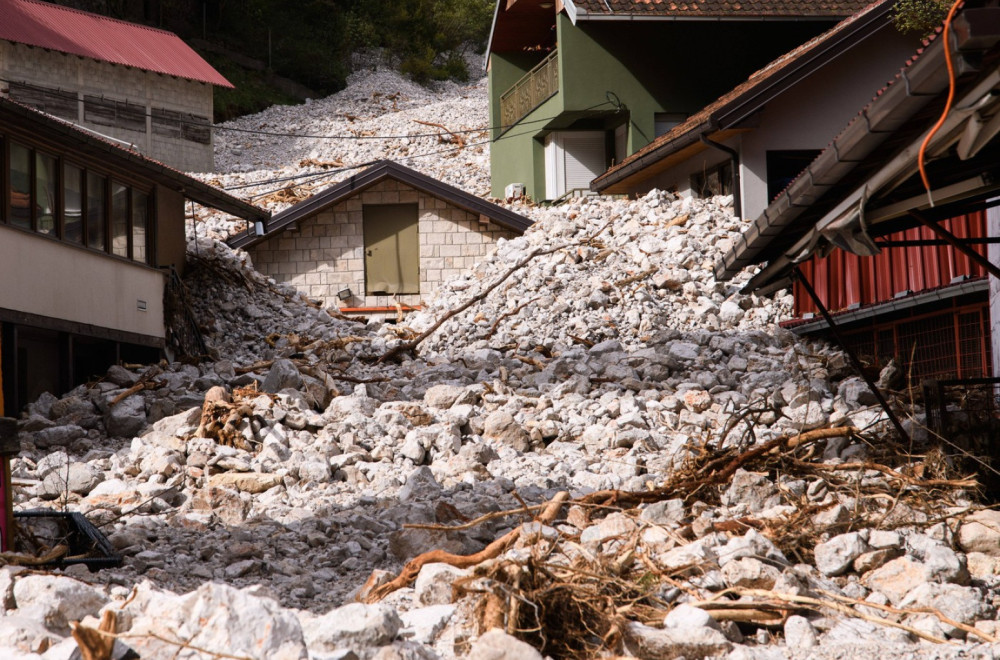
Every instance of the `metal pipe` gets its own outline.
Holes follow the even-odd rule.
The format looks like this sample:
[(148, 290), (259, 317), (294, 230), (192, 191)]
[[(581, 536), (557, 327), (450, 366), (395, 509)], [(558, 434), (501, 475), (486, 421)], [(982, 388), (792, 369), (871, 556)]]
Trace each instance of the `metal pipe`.
[(918, 211), (912, 210), (908, 214), (939, 236), (947, 243), (957, 250), (965, 255), (988, 271), (994, 277), (1000, 279), (1000, 268), (994, 264), (985, 257), (974, 250), (968, 245), (936, 222), (931, 220)]
[(848, 346), (833, 319), (830, 313), (797, 265), (792, 270), (793, 279), (797, 280), (803, 287), (827, 323), (831, 332), (837, 342), (847, 355), (858, 374), (865, 382), (876, 398), (901, 439), (907, 441), (912, 447), (912, 440), (891, 408), (888, 402), (876, 385), (864, 370), (863, 366), (856, 355)]
[(733, 173), (732, 176), (734, 216), (742, 218), (741, 189), (739, 154), (736, 150), (723, 144), (709, 138), (703, 133), (699, 135), (700, 141), (708, 146), (715, 148), (730, 155)]

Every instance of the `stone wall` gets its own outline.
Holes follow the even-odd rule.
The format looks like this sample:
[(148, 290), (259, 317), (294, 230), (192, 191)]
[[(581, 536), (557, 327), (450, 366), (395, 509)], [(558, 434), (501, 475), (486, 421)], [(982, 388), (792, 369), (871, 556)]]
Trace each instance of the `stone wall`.
[[(110, 63), (0, 40), (0, 93), (131, 145), (144, 154), (182, 171), (214, 171), (211, 130), (191, 124), (192, 116), (211, 121), (213, 104), (212, 85)], [(125, 121), (114, 121), (115, 105), (129, 115)], [(75, 116), (72, 116), (72, 95), (77, 96)], [(18, 89), (18, 84), (28, 84), (32, 89)], [(53, 108), (45, 108), (47, 98)]]
[[(442, 282), (458, 275), (485, 257), (498, 238), (512, 238), (516, 233), (491, 223), (481, 223), (479, 217), (397, 181), (386, 180), (301, 222), (296, 228), (287, 230), (249, 249), (254, 265), (261, 273), (290, 284), (306, 295), (332, 307), (363, 307), (392, 305), (397, 302), (409, 305), (420, 304), (421, 296), (431, 292)], [(417, 203), (420, 252), (420, 294), (389, 296), (365, 296), (365, 273), (363, 223), (363, 205), (391, 203)], [(339, 301), (337, 291), (349, 287), (353, 295), (348, 301)]]

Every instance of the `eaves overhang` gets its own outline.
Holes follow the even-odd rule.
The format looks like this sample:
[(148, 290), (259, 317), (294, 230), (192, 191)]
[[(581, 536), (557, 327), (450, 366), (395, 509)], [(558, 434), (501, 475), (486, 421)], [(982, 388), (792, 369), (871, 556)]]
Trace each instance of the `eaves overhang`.
[[(818, 251), (840, 246), (857, 254), (873, 254), (873, 244), (867, 236), (866, 219), (884, 197), (915, 174), (918, 148), (939, 114), (949, 86), (942, 39), (936, 37), (906, 65), (895, 79), (847, 127), (763, 212), (715, 267), (715, 274), (718, 280), (729, 280), (746, 267), (766, 261), (768, 265), (749, 282), (746, 290), (761, 290), (784, 278), (796, 264)], [(958, 91), (955, 107), (927, 153), (933, 158), (942, 158), (968, 133), (976, 116), (986, 121), (998, 112), (997, 90), (1000, 83), (1000, 55), (996, 47), (1000, 39), (1000, 9), (993, 7), (967, 8), (956, 15), (952, 33)], [(985, 179), (979, 190), (973, 185), (968, 194), (982, 194), (989, 188)], [(942, 170), (939, 182), (959, 183)]]
[[(846, 326), (884, 315), (902, 312), (972, 294), (986, 294), (989, 290), (989, 282), (987, 277), (979, 277), (940, 287), (892, 300), (837, 312), (831, 314), (838, 327)], [(822, 332), (830, 327), (825, 318), (799, 320), (794, 324), (782, 324), (787, 328), (801, 336)]]
[(269, 239), (299, 222), (329, 207), (357, 194), (386, 179), (392, 179), (405, 183), (413, 188), (477, 215), (484, 216), (501, 227), (523, 234), (534, 222), (525, 217), (433, 178), (391, 161), (381, 161), (354, 175), (273, 216), (265, 225), (263, 234), (258, 235), (250, 229), (230, 239), (227, 243), (234, 248), (248, 248)]
[(689, 146), (704, 136), (720, 142), (726, 138), (721, 131), (737, 129), (774, 99), (810, 75), (883, 29), (892, 29), (888, 19), (893, 4), (893, 0), (879, 0), (831, 29), (779, 58), (754, 74), (746, 81), (704, 108), (672, 131), (592, 181), (591, 189), (599, 192), (612, 193), (623, 191), (676, 164), (680, 152), (696, 153)]
[(263, 221), (270, 217), (270, 212), (231, 195), (215, 187), (132, 150), (125, 149), (107, 140), (85, 131), (67, 122), (5, 98), (0, 97), (0, 125), (17, 129), (59, 143), (66, 148), (116, 167), (124, 169), (181, 194), (194, 202), (252, 221)]

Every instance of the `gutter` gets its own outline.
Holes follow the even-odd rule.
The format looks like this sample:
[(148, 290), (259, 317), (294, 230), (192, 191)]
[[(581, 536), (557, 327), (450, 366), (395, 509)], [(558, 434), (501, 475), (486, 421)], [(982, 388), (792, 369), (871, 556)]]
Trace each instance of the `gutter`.
[[(737, 244), (716, 264), (715, 275), (719, 281), (728, 281), (744, 268), (758, 261), (758, 255), (769, 247), (773, 239), (785, 232), (796, 219), (832, 188), (838, 184), (902, 126), (947, 89), (948, 81), (944, 68), (943, 39), (933, 41), (912, 64), (901, 71), (898, 78), (851, 122), (837, 138), (773, 201), (740, 238)], [(955, 29), (959, 50), (969, 42), (980, 48), (993, 47), (1000, 39), (1000, 29), (987, 36), (980, 33), (989, 26), (966, 23), (963, 31), (956, 20)], [(915, 164), (915, 151), (911, 145), (909, 156), (897, 156), (868, 180), (878, 177), (880, 187), (900, 173), (907, 162)], [(822, 223), (834, 223), (836, 216), (869, 196), (863, 185), (825, 214), (813, 228)], [(747, 285), (761, 286), (779, 273), (778, 263), (773, 260), (768, 266)], [(980, 96), (998, 81), (996, 69), (986, 82), (980, 81), (958, 106), (976, 93)], [(955, 62), (957, 78), (976, 70), (960, 52)], [(973, 10), (966, 10), (959, 18), (968, 19)], [(879, 188), (868, 185), (867, 190), (875, 193)], [(801, 241), (795, 247), (801, 249), (806, 246)], [(950, 128), (956, 124), (953, 114)], [(964, 32), (967, 36), (964, 40), (959, 36)], [(791, 262), (781, 263), (782, 269)], [(893, 172), (884, 172), (890, 166)]]
[[(706, 122), (689, 130), (704, 135), (737, 126), (793, 84), (814, 71), (813, 64), (821, 58), (820, 68), (833, 61), (836, 57), (845, 52), (845, 44), (850, 45), (884, 27), (893, 2), (887, 1), (873, 9), (838, 34), (801, 54), (800, 58), (773, 74), (773, 79), (765, 74), (766, 67), (758, 74), (765, 76), (759, 87), (748, 90), (745, 95), (736, 98), (714, 111)], [(679, 138), (674, 141), (662, 144), (639, 158), (640, 167), (633, 161), (599, 178), (596, 186), (592, 184), (591, 189), (599, 192), (628, 178), (637, 171), (692, 144)], [(834, 56), (822, 58), (832, 52)]]
[[(834, 314), (834, 320), (841, 326), (866, 319), (886, 313), (902, 311), (933, 302), (944, 301), (965, 295), (989, 291), (988, 278), (982, 277), (910, 296), (896, 300), (892, 300)], [(789, 328), (794, 333), (801, 336), (810, 334), (827, 329), (829, 325), (823, 318), (806, 323), (799, 324)]]
[[(815, 252), (821, 240), (863, 256), (871, 256), (878, 253), (878, 249), (867, 235), (864, 206), (867, 199), (903, 176), (908, 176), (916, 172), (917, 155), (928, 128), (892, 159), (871, 175), (865, 178), (865, 182), (823, 215), (803, 237), (771, 262), (747, 284), (747, 288), (760, 285), (794, 264), (802, 262)], [(955, 131), (969, 120), (972, 113), (1000, 82), (1000, 69), (994, 69), (959, 100), (939, 131), (939, 138), (929, 145), (928, 153), (932, 154), (956, 140)]]
[(627, 14), (595, 14), (579, 11), (577, 19), (583, 21), (662, 22), (741, 22), (745, 23), (754, 22), (814, 22), (825, 21), (838, 22), (850, 16), (843, 15), (828, 15), (811, 17), (807, 16), (689, 16), (663, 15)]
[[(699, 142), (702, 134), (716, 133), (720, 129), (714, 115), (698, 126), (670, 141), (662, 143), (652, 150), (635, 159), (624, 164), (612, 173), (607, 172), (591, 182), (590, 189), (596, 192), (600, 192), (637, 172), (655, 163), (674, 152), (681, 150)], [(662, 156), (661, 151), (670, 151)]]
[(730, 156), (732, 169), (733, 202), (734, 214), (738, 219), (742, 217), (740, 168), (739, 153), (738, 151), (721, 143), (712, 140), (704, 134), (700, 134), (700, 141), (708, 146), (724, 152)]

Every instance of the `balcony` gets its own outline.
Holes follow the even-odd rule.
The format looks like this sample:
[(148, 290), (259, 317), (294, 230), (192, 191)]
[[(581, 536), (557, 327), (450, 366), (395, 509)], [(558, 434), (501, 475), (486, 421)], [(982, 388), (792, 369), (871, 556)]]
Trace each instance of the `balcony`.
[(559, 88), (558, 63), (557, 50), (554, 50), (509, 89), (500, 96), (500, 115), (503, 132), (508, 129), (545, 101), (557, 93)]

